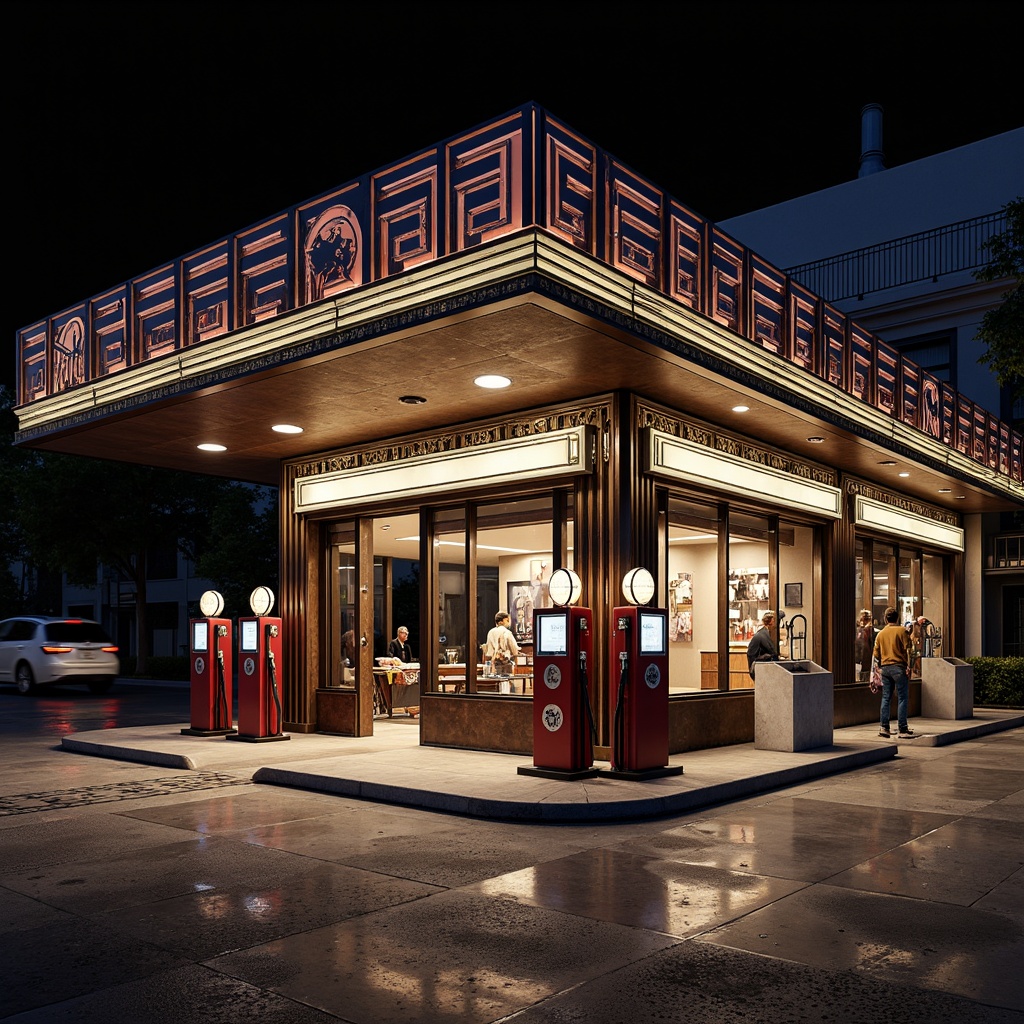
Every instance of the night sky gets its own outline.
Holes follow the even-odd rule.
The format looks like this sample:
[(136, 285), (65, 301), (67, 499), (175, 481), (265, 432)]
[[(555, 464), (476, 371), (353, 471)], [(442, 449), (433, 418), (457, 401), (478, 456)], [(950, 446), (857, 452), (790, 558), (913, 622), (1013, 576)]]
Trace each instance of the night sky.
[(356, 15), (347, 3), (36, 3), (8, 5), (5, 71), (9, 101), (8, 217), (12, 217), (13, 297), (0, 352), (0, 383), (13, 384), (16, 330), (296, 203), (532, 100), (706, 217), (720, 220), (857, 177), (861, 107), (883, 104), (885, 162), (890, 167), (1024, 126), (1016, 5), (1009, 3), (676, 3), (365, 4)]

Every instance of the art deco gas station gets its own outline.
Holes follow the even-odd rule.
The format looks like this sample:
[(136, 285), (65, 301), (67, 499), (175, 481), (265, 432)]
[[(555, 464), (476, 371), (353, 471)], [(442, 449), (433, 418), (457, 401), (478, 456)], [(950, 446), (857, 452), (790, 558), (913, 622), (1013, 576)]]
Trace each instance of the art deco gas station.
[[(236, 625), (228, 661), (239, 673), (249, 657), (260, 711), (236, 738), (286, 738), (289, 732), (336, 733), (339, 742), (372, 733), (380, 638), (394, 635), (392, 594), (410, 581), (418, 590), (418, 617), (411, 626), (421, 744), (534, 753), (548, 704), (575, 721), (576, 738), (626, 758), (621, 770), (656, 771), (663, 754), (751, 740), (758, 683), (748, 676), (745, 649), (759, 615), (777, 609), (775, 641), (785, 659), (813, 664), (829, 674), (836, 726), (871, 721), (878, 712), (856, 659), (854, 623), (861, 607), (927, 621), (933, 656), (969, 654), (965, 608), (979, 590), (980, 514), (1024, 505), (1021, 436), (546, 111), (530, 103), (248, 226), (18, 332), (18, 443), (36, 448), (186, 470), (276, 486), (280, 492), (280, 586), (275, 605)], [(520, 650), (512, 670), (498, 679), (482, 652), (498, 609), (509, 609)], [(234, 728), (216, 716), (218, 681), (207, 658), (194, 730)], [(586, 771), (590, 747), (563, 749), (545, 733), (538, 767)], [(615, 720), (623, 663), (638, 667), (633, 718)], [(640, 642), (658, 627), (641, 619), (646, 608), (663, 614), (664, 648), (623, 647), (623, 628)], [(641, 727), (645, 700), (662, 684), (664, 740)], [(573, 654), (568, 705), (549, 699), (563, 649)], [(624, 603), (622, 587), (640, 568), (651, 577), (647, 599)], [(551, 584), (561, 570), (580, 583), (576, 602), (555, 602)]]

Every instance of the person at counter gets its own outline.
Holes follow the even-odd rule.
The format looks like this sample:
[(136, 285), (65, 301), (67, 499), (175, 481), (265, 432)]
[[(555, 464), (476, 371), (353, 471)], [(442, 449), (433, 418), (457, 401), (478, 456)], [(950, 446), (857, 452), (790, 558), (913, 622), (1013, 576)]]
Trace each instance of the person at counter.
[(778, 655), (771, 634), (771, 629), (775, 620), (775, 612), (768, 610), (761, 615), (761, 624), (752, 637), (748, 645), (747, 651), (748, 669), (751, 679), (755, 679), (754, 664), (759, 661), (778, 660)]
[(519, 654), (519, 646), (510, 628), (511, 618), (507, 611), (499, 610), (495, 615), (495, 625), (487, 634), (484, 656), (491, 665), (491, 675), (513, 675), (515, 660)]
[(390, 641), (387, 652), (388, 656), (396, 659), (402, 664), (409, 664), (415, 661), (410, 643), (408, 643), (409, 631), (406, 626), (399, 626), (396, 637)]

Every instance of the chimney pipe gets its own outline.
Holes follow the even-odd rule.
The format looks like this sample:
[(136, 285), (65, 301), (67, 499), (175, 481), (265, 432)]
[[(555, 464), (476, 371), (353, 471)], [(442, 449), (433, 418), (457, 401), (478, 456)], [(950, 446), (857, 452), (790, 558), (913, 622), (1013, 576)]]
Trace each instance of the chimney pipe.
[(885, 169), (884, 156), (882, 149), (882, 128), (883, 108), (878, 104), (868, 104), (861, 109), (861, 151), (858, 177), (863, 177)]

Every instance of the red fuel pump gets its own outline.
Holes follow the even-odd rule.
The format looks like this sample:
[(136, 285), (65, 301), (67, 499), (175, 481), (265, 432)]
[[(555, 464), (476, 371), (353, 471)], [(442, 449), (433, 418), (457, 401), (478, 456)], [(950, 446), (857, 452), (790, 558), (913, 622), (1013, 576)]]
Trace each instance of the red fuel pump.
[(207, 591), (200, 599), (200, 609), (206, 617), (190, 620), (190, 728), (180, 730), (184, 734), (207, 736), (227, 736), (236, 732), (232, 724), (232, 622), (218, 617), (223, 609), (223, 597), (215, 591)]
[(628, 599), (637, 603), (613, 609), (609, 677), (609, 708), (612, 715), (610, 774), (640, 779), (682, 774), (682, 766), (668, 766), (668, 618), (666, 610), (643, 607), (654, 593), (653, 579), (647, 571), (640, 569), (627, 574), (623, 587)]
[(266, 587), (255, 590), (249, 600), (256, 617), (240, 618), (238, 624), (239, 647), (238, 682), (238, 733), (228, 738), (251, 742), (261, 742), (291, 739), (283, 730), (283, 717), (277, 666), (282, 657), (282, 619), (262, 614), (273, 607), (273, 595)]
[(579, 778), (597, 775), (599, 770), (593, 767), (593, 752), (596, 733), (589, 690), (589, 673), (593, 658), (592, 618), (590, 609), (567, 606), (573, 594), (580, 595), (579, 579), (568, 570), (560, 569), (551, 574), (548, 593), (559, 608), (538, 610), (534, 612), (533, 721), (534, 766), (518, 768), (519, 774), (558, 778)]

